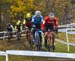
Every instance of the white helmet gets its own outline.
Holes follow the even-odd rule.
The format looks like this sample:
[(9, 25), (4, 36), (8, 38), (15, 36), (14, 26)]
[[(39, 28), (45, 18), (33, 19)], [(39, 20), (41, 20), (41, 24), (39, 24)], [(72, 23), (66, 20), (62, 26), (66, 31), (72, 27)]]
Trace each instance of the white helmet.
[(54, 19), (55, 15), (52, 11), (49, 15), (50, 19)]
[(41, 14), (41, 12), (39, 10), (35, 12), (36, 17), (37, 16), (40, 16)]

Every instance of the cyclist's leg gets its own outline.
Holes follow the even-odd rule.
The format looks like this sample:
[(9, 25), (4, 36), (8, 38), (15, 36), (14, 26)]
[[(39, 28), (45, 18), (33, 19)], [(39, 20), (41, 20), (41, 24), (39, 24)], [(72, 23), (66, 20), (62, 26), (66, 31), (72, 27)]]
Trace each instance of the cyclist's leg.
[(27, 41), (29, 41), (28, 38), (28, 31), (26, 29), (26, 37)]
[(22, 41), (21, 34), (21, 30), (19, 33), (19, 37), (20, 41)]
[(9, 43), (12, 37), (12, 32), (10, 31), (8, 31), (8, 41)]
[(45, 33), (41, 32), (42, 40), (42, 49), (44, 46), (44, 42), (45, 42), (44, 38), (44, 34)]
[(7, 32), (8, 38), (8, 43), (10, 40), (10, 32), (9, 31)]
[(32, 50), (33, 46), (32, 37), (32, 33), (30, 31), (29, 36), (30, 40), (29, 41), (30, 47)]
[(33, 46), (37, 45), (35, 43), (35, 30), (32, 26), (31, 31), (31, 39)]
[(17, 40), (20, 41), (21, 39), (21, 32), (19, 31), (17, 31)]
[(28, 39), (30, 46), (31, 48), (32, 46), (32, 33), (35, 31), (31, 32), (31, 26), (29, 24), (28, 29)]
[(33, 29), (33, 43), (35, 40), (35, 29)]
[(17, 33), (17, 42), (19, 39), (19, 32), (17, 31), (16, 35)]
[(27, 25), (26, 27), (26, 31), (25, 29), (26, 33), (26, 38), (28, 42), (29, 40), (29, 29)]
[(34, 47), (31, 45), (33, 45), (32, 42), (32, 34), (30, 30), (28, 32), (28, 37), (27, 35), (29, 46), (30, 44), (30, 48)]
[(42, 39), (41, 32), (39, 32), (39, 38), (40, 36), (39, 45), (39, 50), (41, 50), (42, 46)]
[(55, 40), (55, 29), (53, 25), (52, 30), (52, 47), (54, 52), (55, 48), (55, 44), (54, 46)]
[(48, 32), (47, 35), (47, 41), (48, 47), (48, 51), (50, 51), (51, 46), (52, 36), (51, 32)]
[(49, 27), (45, 26), (45, 47), (48, 48), (48, 45), (47, 42), (48, 44), (47, 40), (48, 28)]
[(47, 44), (47, 32), (45, 32), (45, 47), (47, 48), (48, 47)]
[(52, 47), (54, 52), (55, 48), (55, 44), (54, 46), (55, 40), (55, 32), (52, 32)]

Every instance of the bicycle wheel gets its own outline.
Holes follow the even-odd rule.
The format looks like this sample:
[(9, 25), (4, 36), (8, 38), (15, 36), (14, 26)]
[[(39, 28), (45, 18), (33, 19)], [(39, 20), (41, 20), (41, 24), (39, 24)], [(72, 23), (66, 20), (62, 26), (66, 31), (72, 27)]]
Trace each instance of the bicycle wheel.
[(37, 50), (41, 50), (41, 44), (40, 39), (40, 35), (38, 31), (36, 31), (35, 34), (35, 42), (37, 49)]
[[(50, 51), (50, 50), (54, 52), (55, 50), (55, 44), (54, 46), (55, 40), (55, 35), (53, 33), (49, 33), (51, 34), (47, 35), (47, 43), (50, 43), (48, 45), (48, 51)], [(49, 41), (50, 42), (48, 42), (48, 41)]]
[(33, 40), (32, 34), (33, 33), (29, 32), (28, 39), (29, 44), (31, 49), (33, 49), (33, 44), (34, 44), (32, 40)]
[(27, 42), (32, 50), (33, 47), (32, 37), (32, 33), (29, 29), (28, 27), (26, 30), (26, 36)]
[(52, 35), (49, 31), (47, 34), (47, 46), (49, 52), (51, 49), (51, 47)]
[(55, 44), (54, 46), (55, 40), (55, 36), (56, 35), (52, 34), (52, 49), (54, 53), (55, 49)]

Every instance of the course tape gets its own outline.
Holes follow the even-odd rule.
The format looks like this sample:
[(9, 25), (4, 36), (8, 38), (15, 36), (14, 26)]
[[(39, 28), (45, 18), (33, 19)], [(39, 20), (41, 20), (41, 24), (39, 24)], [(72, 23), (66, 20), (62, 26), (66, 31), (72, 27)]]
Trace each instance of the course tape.
[(74, 58), (75, 60), (75, 54), (71, 53), (61, 53), (53, 52), (49, 52), (37, 51), (29, 51), (17, 50), (7, 50), (6, 53), (12, 55), (16, 55), (29, 56), (37, 56), (46, 57), (50, 57), (63, 58)]

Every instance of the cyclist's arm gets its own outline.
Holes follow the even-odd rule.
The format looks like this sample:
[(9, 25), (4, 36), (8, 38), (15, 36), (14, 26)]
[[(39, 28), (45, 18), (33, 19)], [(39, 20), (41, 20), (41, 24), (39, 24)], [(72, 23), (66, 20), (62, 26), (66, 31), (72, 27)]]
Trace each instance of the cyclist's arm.
[(12, 24), (11, 26), (12, 30), (12, 32), (14, 32), (14, 28)]
[(47, 19), (48, 18), (45, 18), (42, 24), (42, 30), (44, 31), (45, 26)]
[(43, 20), (43, 16), (41, 16), (41, 23), (43, 23), (44, 19)]
[(32, 22), (31, 20), (32, 24), (34, 24), (34, 15), (32, 18)]
[(36, 22), (35, 21), (35, 14), (32, 18), (32, 22), (31, 20), (32, 24), (32, 28), (35, 27)]
[(55, 18), (55, 31), (57, 35), (58, 32), (58, 18)]
[(55, 27), (57, 30), (58, 26), (58, 18), (55, 17), (55, 22), (54, 20), (55, 24)]
[(23, 23), (24, 24), (26, 24), (26, 20), (24, 18)]

